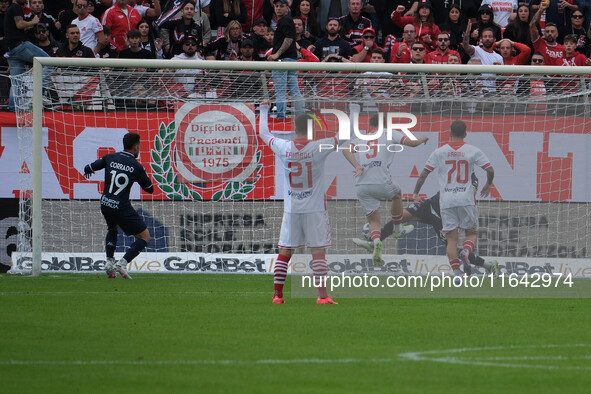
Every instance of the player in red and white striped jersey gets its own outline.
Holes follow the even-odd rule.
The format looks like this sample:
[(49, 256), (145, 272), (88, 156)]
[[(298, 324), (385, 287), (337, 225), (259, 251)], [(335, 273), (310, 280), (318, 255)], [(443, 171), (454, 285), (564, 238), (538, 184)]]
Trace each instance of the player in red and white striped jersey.
[(327, 293), (326, 285), (320, 279), (327, 276), (328, 270), (325, 254), (327, 249), (331, 244), (331, 236), (325, 202), (324, 168), (326, 159), (338, 146), (338, 140), (334, 137), (314, 141), (307, 139), (308, 119), (313, 119), (306, 114), (298, 116), (295, 121), (296, 136), (291, 140), (275, 139), (269, 131), (268, 122), (269, 103), (265, 102), (260, 107), (260, 119), (259, 130), (261, 139), (271, 148), (284, 165), (284, 211), (279, 240), (279, 253), (274, 270), (274, 292), (273, 303), (284, 303), (283, 290), (289, 261), (295, 249), (306, 246), (311, 249), (313, 274), (318, 291), (317, 304), (337, 304)]
[(344, 150), (343, 154), (355, 169), (353, 173), (356, 178), (356, 190), (357, 196), (367, 216), (370, 230), (370, 236), (374, 246), (373, 255), (373, 261), (376, 266), (381, 264), (381, 220), (379, 210), (380, 202), (384, 200), (391, 200), (391, 214), (394, 227), (393, 237), (398, 238), (409, 233), (415, 228), (411, 225), (402, 226), (403, 205), (401, 188), (392, 179), (390, 168), (396, 152), (400, 152), (403, 146), (415, 147), (429, 140), (426, 136), (413, 141), (400, 131), (393, 131), (391, 137), (384, 131), (381, 135), (377, 134), (379, 123), (379, 113), (370, 118), (370, 131), (367, 135), (375, 134), (377, 138), (369, 140), (363, 140), (359, 138), (350, 143), (349, 150)]
[[(460, 258), (469, 265), (468, 257), (474, 248), (477, 237), (478, 227), (478, 212), (473, 189), (471, 185), (471, 175), (476, 165), (481, 167), (487, 172), (487, 181), (481, 192), (481, 196), (485, 197), (489, 195), (494, 176), (494, 170), (485, 154), (479, 149), (464, 142), (466, 135), (466, 124), (460, 120), (455, 120), (451, 126), (451, 142), (435, 150), (429, 158), (415, 186), (414, 195), (415, 202), (421, 201), (419, 194), (421, 188), (429, 174), (437, 169), (439, 177), (441, 215), (443, 223), (443, 230), (446, 234), (447, 242), (446, 251), (452, 268), (456, 276), (464, 275), (460, 268)], [(461, 229), (465, 230), (466, 235), (462, 251), (458, 254), (458, 233)]]

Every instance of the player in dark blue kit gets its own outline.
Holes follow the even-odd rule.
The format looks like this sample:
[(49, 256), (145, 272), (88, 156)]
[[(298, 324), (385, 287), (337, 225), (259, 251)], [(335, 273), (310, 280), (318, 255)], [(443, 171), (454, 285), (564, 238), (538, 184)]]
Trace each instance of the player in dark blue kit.
[[(448, 244), (444, 233), (442, 232), (443, 226), (442, 220), (440, 214), (440, 207), (439, 200), (440, 194), (438, 191), (435, 195), (419, 203), (413, 203), (403, 210), (403, 217), (402, 222), (405, 223), (411, 221), (419, 221), (427, 224), (433, 227), (438, 236), (443, 243)], [(479, 266), (494, 274), (498, 274), (498, 262), (487, 262), (479, 256), (475, 255), (474, 253), (470, 253), (469, 258), (471, 265)], [(389, 221), (381, 230), (381, 240), (388, 238), (393, 232), (393, 222)], [(369, 250), (373, 250), (373, 243), (354, 237), (353, 242), (357, 245)], [(472, 185), (475, 191), (478, 189), (478, 179), (474, 173), (471, 175)], [(464, 270), (470, 276), (470, 267), (465, 265)]]
[[(105, 169), (105, 185), (103, 194), (101, 198), (101, 211), (106, 221), (108, 230), (105, 241), (107, 260), (105, 269), (109, 278), (116, 278), (116, 270), (126, 279), (132, 279), (126, 269), (127, 264), (135, 258), (147, 245), (150, 240), (150, 234), (144, 221), (131, 205), (129, 195), (132, 186), (135, 181), (148, 193), (153, 193), (154, 189), (151, 181), (147, 175), (144, 168), (137, 160), (140, 150), (140, 136), (136, 133), (127, 133), (123, 138), (124, 151), (106, 155), (92, 163), (85, 166), (84, 175), (87, 179), (98, 170)], [(117, 234), (120, 227), (128, 235), (134, 235), (136, 240), (127, 250), (122, 259), (115, 264), (114, 256), (117, 240)]]

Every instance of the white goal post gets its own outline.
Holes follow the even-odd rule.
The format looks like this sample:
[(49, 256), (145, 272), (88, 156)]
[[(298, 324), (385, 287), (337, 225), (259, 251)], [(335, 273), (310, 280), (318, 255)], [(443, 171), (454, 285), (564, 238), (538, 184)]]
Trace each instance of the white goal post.
[[(446, 123), (440, 119), (466, 117), (479, 126), (483, 141), (499, 143), (499, 154), (510, 158), (499, 167), (501, 179), (506, 188), (481, 204), (481, 213), (490, 220), (484, 227), (488, 233), (483, 236), (500, 238), (487, 250), (491, 256), (509, 256), (513, 253), (524, 253), (528, 256), (552, 259), (554, 255), (589, 262), (591, 241), (591, 209), (591, 181), (580, 178), (581, 166), (585, 162), (578, 152), (566, 151), (566, 145), (551, 145), (560, 135), (546, 129), (535, 135), (528, 122), (535, 122), (527, 116), (533, 115), (549, 128), (552, 122), (540, 120), (549, 117), (573, 144), (591, 149), (591, 109), (586, 76), (591, 74), (591, 67), (443, 65), (340, 63), (188, 61), (109, 59), (34, 58), (33, 72), (32, 117), (29, 107), (17, 109), (20, 127), (32, 127), (32, 211), (30, 215), (32, 263), (32, 275), (41, 275), (43, 244), (43, 119), (48, 112), (65, 110), (44, 104), (43, 69), (49, 67), (55, 70), (112, 70), (123, 73), (125, 69), (138, 68), (165, 70), (204, 70), (217, 79), (217, 71), (224, 72), (219, 91), (231, 86), (233, 77), (243, 71), (258, 71), (271, 83), (271, 70), (297, 71), (302, 84), (310, 77), (310, 88), (302, 95), (306, 104), (314, 101), (315, 114), (332, 105), (360, 102), (367, 113), (399, 108), (398, 112), (413, 112), (417, 106), (428, 103), (430, 109), (423, 113), (421, 132), (437, 134)], [(343, 239), (358, 235), (365, 219), (352, 193), (343, 193), (346, 208), (334, 207), (334, 213), (347, 215), (348, 219), (337, 218), (343, 240), (337, 239), (339, 249), (349, 251)], [(559, 220), (572, 221), (580, 230), (572, 232), (573, 243), (566, 239), (555, 246), (567, 248), (560, 256), (547, 251), (537, 257), (535, 247), (553, 244), (551, 232), (560, 229), (551, 223)], [(527, 94), (517, 93), (518, 87), (542, 77), (554, 80), (553, 85), (565, 88), (547, 92), (540, 105), (540, 97)], [(533, 199), (529, 193), (521, 202), (516, 189), (519, 181), (506, 179), (519, 176), (530, 168), (536, 155), (544, 156), (541, 173), (524, 182), (524, 189), (533, 190)], [(227, 101), (237, 105), (241, 103), (256, 104), (263, 98), (273, 99), (272, 85), (263, 81), (263, 88), (253, 96), (237, 95), (229, 97)], [(551, 171), (561, 172), (568, 180), (555, 187), (572, 189), (562, 191), (553, 191)], [(518, 237), (522, 243), (513, 245), (515, 250), (507, 254), (501, 237)], [(463, 81), (468, 81), (479, 79), (478, 89), (456, 93)], [(280, 219), (264, 236), (276, 245)], [(339, 88), (345, 79), (360, 92), (348, 96)], [(333, 90), (321, 94), (316, 90), (321, 77)], [(203, 102), (222, 101), (227, 99), (203, 94)], [(569, 132), (567, 123), (570, 115), (579, 131)], [(409, 170), (404, 182), (405, 186), (417, 179)], [(114, 98), (109, 102), (100, 111), (113, 111)], [(421, 160), (434, 149), (438, 145), (431, 145), (421, 155)], [(533, 154), (526, 154), (524, 146), (531, 144)], [(188, 195), (184, 189), (177, 193), (181, 200)], [(511, 139), (499, 136), (503, 130), (511, 134)], [(492, 86), (496, 89), (494, 94), (485, 93)], [(89, 117), (93, 110), (81, 108)], [(483, 136), (487, 128), (496, 133)], [(419, 249), (421, 241), (418, 234), (415, 241)], [(540, 227), (546, 236), (535, 234)], [(529, 225), (524, 224), (528, 217), (534, 218)], [(146, 119), (156, 114), (147, 110)], [(535, 214), (538, 204), (544, 212)], [(511, 214), (516, 214), (516, 222), (512, 224)], [(200, 99), (194, 96), (191, 103), (198, 103)], [(515, 210), (506, 216), (504, 210)], [(506, 86), (510, 86), (505, 93), (500, 91)], [(510, 125), (516, 118), (519, 124)], [(403, 192), (412, 193), (406, 186)], [(57, 90), (56, 73), (53, 78)], [(572, 182), (585, 182), (573, 186)], [(222, 210), (228, 208), (220, 202)]]

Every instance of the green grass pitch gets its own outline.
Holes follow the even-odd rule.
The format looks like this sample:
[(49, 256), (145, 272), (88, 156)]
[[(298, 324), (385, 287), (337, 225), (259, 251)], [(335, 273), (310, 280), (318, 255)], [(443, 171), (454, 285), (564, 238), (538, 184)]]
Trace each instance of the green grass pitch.
[(316, 305), (314, 299), (291, 298), (287, 289), (285, 305), (272, 305), (272, 276), (224, 275), (135, 275), (133, 281), (109, 280), (104, 275), (46, 274), (38, 278), (0, 275), (0, 310), (2, 333), (0, 352), (0, 393), (345, 393), (591, 393), (591, 299), (338, 299), (341, 305)]

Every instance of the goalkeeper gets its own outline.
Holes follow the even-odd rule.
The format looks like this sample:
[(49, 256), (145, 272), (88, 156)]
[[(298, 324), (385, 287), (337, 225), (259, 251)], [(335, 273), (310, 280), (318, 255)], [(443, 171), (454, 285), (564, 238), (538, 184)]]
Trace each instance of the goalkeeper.
[[(439, 192), (420, 203), (413, 203), (403, 210), (403, 215), (402, 222), (405, 223), (411, 221), (419, 221), (431, 225), (442, 242), (447, 245), (445, 234), (442, 230), (443, 226), (442, 220), (440, 215)], [(499, 271), (497, 262), (487, 262), (482, 258), (470, 252), (469, 257), (470, 264), (485, 268), (488, 272), (497, 275)], [(389, 237), (393, 232), (393, 221), (389, 221), (381, 230), (381, 241)], [(358, 238), (351, 239), (355, 244), (364, 248), (369, 251), (373, 251), (373, 243), (369, 241)], [(473, 172), (471, 178), (474, 191), (476, 193), (479, 183), (478, 179)], [(470, 267), (465, 265), (464, 272), (470, 276)]]
[[(105, 239), (107, 260), (105, 267), (108, 278), (116, 278), (116, 270), (124, 279), (132, 279), (126, 269), (127, 264), (135, 258), (147, 245), (150, 240), (150, 234), (144, 221), (131, 205), (129, 195), (132, 186), (135, 181), (148, 193), (153, 193), (154, 189), (151, 181), (147, 175), (144, 168), (137, 160), (140, 150), (140, 136), (136, 133), (127, 133), (123, 138), (124, 151), (106, 155), (92, 163), (85, 166), (84, 175), (88, 180), (96, 170), (105, 169), (105, 182), (103, 194), (101, 198), (101, 211), (107, 224), (108, 231)], [(117, 242), (117, 235), (120, 227), (127, 235), (134, 235), (136, 239), (134, 243), (130, 245), (122, 259), (115, 264), (114, 255)]]

